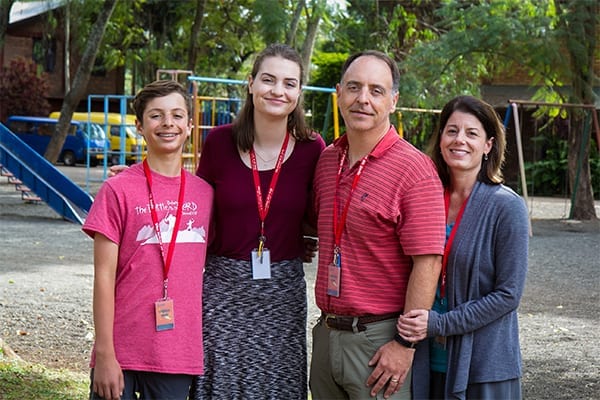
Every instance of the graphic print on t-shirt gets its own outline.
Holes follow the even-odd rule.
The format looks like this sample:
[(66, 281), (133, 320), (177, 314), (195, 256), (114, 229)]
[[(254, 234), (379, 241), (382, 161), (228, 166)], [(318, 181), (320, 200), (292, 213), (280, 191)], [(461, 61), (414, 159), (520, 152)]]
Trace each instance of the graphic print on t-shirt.
[[(197, 214), (198, 205), (192, 201), (188, 201), (183, 204), (182, 213), (182, 227), (185, 223), (185, 227), (177, 232), (177, 243), (206, 243), (206, 232), (204, 226), (198, 226), (194, 227), (195, 222), (194, 218)], [(162, 203), (156, 204), (157, 211), (164, 210), (168, 211), (165, 217), (159, 222), (159, 226), (163, 243), (170, 243), (173, 233), (176, 216), (175, 215), (177, 208), (177, 201), (167, 201), (166, 204)], [(138, 242), (142, 241), (141, 245), (152, 244), (158, 244), (159, 242), (153, 225), (149, 224), (142, 227), (138, 232), (136, 239)], [(145, 206), (139, 206), (135, 207), (136, 213), (142, 215), (150, 212), (148, 204)]]

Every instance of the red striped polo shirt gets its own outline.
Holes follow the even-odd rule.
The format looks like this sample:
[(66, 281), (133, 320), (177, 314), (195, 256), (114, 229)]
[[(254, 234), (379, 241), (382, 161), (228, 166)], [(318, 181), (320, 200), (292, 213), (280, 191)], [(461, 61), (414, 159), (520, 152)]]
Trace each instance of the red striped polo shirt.
[[(369, 156), (357, 186), (353, 193), (347, 218), (341, 238), (341, 270), (340, 297), (335, 297), (327, 295), (328, 265), (332, 262), (334, 244), (333, 203), (340, 157), (348, 142), (345, 136), (341, 137), (323, 152), (317, 165), (314, 182), (315, 196), (315, 206), (318, 213), (319, 251), (319, 261), (315, 291), (317, 305), (324, 312), (342, 315), (358, 316), (372, 314), (378, 315), (403, 310), (406, 292), (414, 255), (443, 254), (445, 221), (442, 186), (433, 163), (428, 157), (405, 140), (400, 138), (393, 125), (379, 144)], [(359, 163), (349, 168), (346, 161), (339, 184), (338, 213), (345, 206)]]

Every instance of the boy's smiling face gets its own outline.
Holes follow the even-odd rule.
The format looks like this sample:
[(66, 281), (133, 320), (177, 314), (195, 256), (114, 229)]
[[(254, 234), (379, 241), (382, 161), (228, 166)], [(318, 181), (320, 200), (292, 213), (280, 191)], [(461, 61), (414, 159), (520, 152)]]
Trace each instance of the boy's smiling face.
[(147, 104), (143, 114), (143, 122), (136, 121), (136, 127), (147, 143), (148, 148), (148, 152), (157, 153), (169, 153), (180, 152), (184, 143), (190, 135), (192, 123), (187, 111), (185, 99), (178, 93), (171, 93), (169, 95), (152, 99)]

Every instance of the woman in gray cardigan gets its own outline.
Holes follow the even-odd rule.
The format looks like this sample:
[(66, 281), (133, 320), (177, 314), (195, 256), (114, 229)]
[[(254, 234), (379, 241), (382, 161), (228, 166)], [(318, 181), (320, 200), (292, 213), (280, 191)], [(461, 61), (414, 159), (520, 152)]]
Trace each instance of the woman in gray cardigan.
[(431, 156), (436, 165), (445, 189), (447, 225), (447, 238), (440, 283), (432, 310), (413, 310), (400, 317), (397, 326), (399, 335), (410, 342), (419, 342), (413, 365), (413, 398), (418, 399), (521, 399), (521, 377), (522, 373), (517, 311), (525, 283), (528, 261), (529, 226), (527, 209), (523, 199), (512, 190), (504, 185), (501, 171), (506, 143), (505, 133), (499, 117), (489, 104), (470, 96), (460, 96), (451, 100), (443, 109), (437, 129), (432, 139)]

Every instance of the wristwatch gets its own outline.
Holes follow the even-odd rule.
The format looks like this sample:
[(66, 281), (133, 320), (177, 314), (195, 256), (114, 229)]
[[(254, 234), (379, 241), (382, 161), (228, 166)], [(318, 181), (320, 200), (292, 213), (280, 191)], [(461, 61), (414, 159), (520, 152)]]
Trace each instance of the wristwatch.
[(411, 342), (404, 339), (400, 334), (396, 333), (394, 337), (394, 340), (404, 347), (412, 349), (416, 348), (417, 342)]

